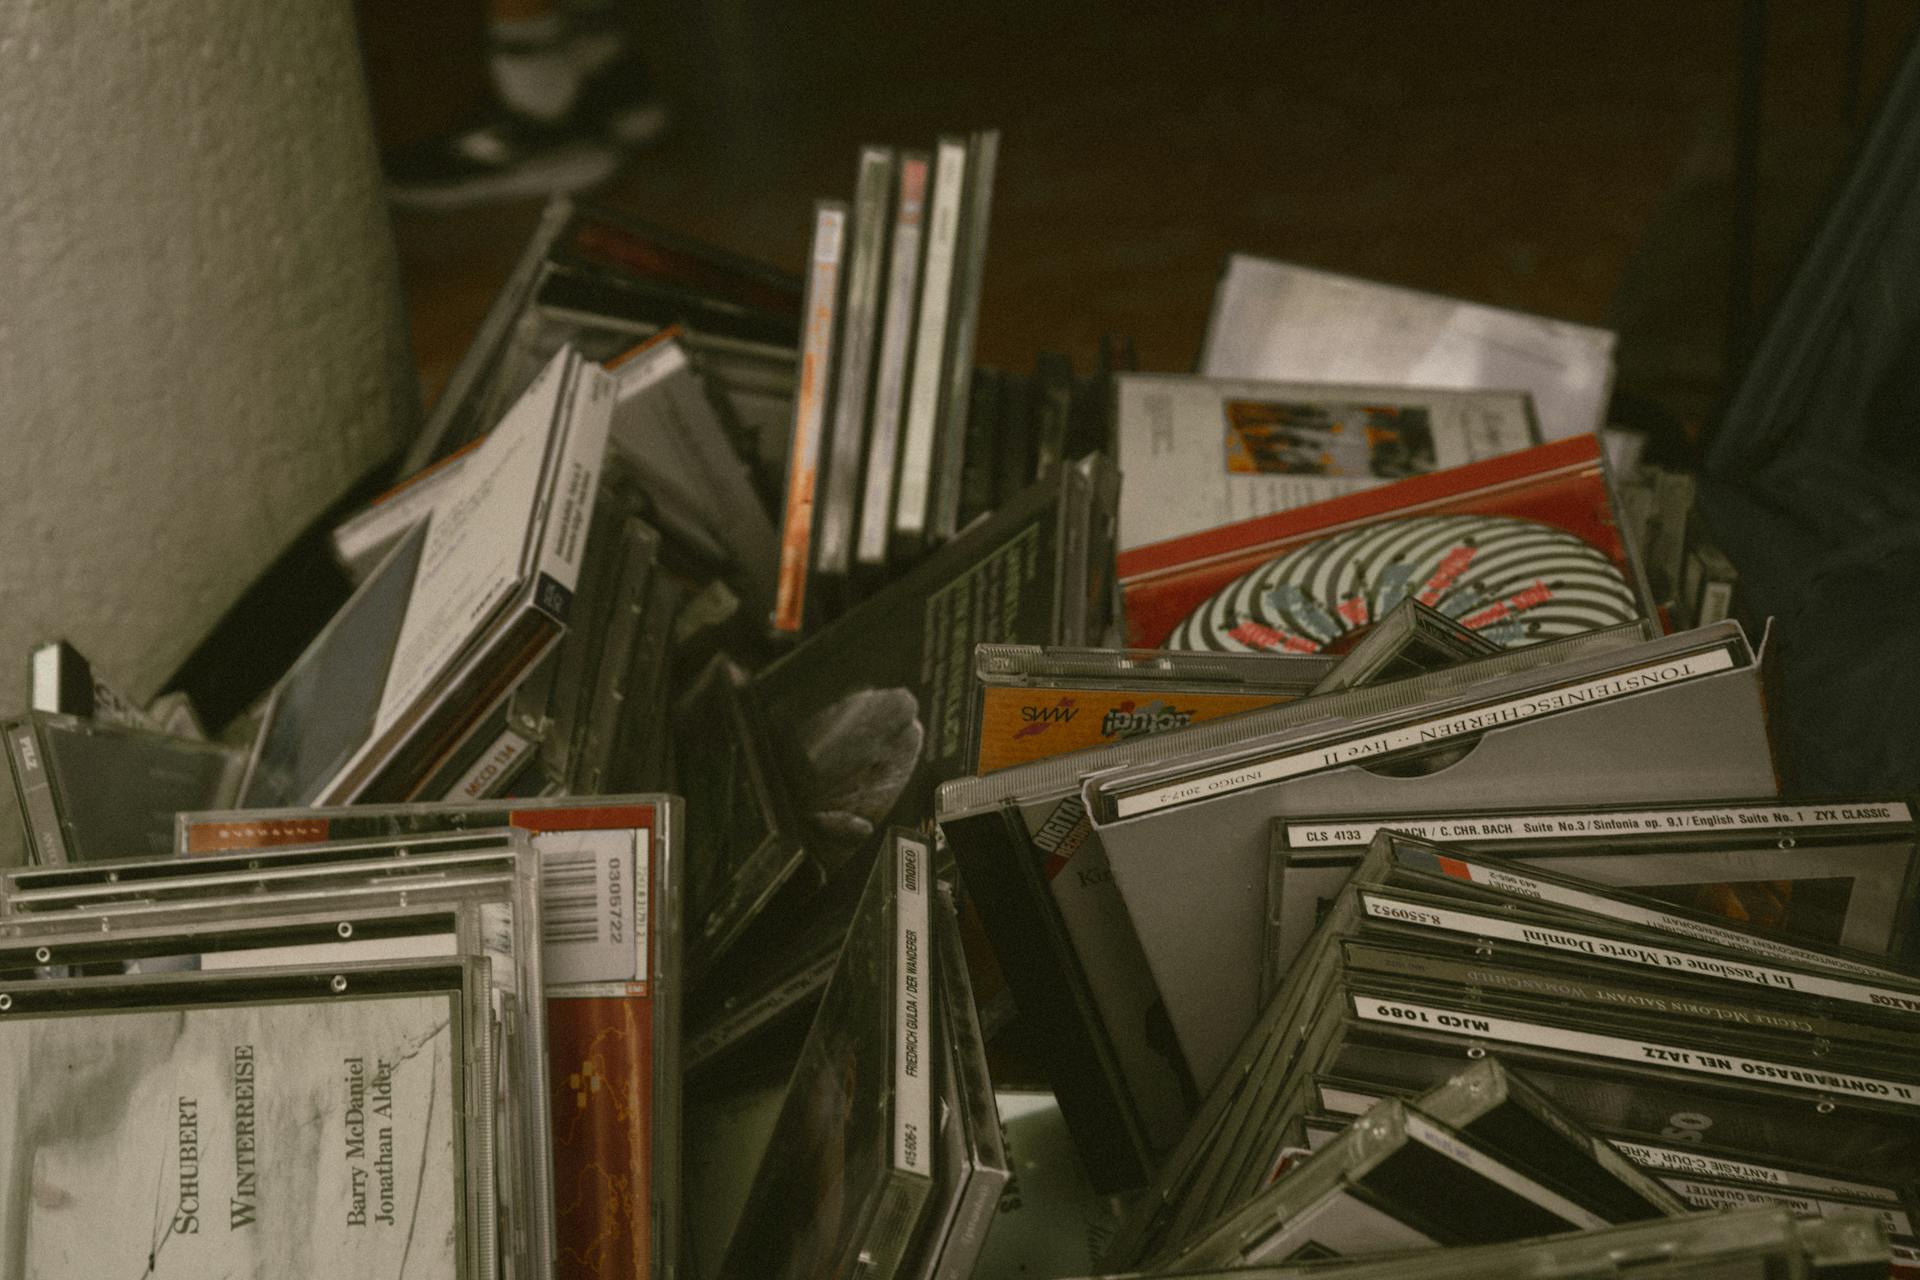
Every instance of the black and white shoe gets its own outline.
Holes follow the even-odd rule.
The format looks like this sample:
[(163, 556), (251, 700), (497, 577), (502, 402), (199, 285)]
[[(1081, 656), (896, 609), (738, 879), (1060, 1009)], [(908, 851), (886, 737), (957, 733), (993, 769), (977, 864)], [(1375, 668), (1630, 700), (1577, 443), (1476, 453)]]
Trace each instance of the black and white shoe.
[(620, 167), (622, 150), (603, 136), (581, 133), (566, 125), (545, 125), (499, 107), (486, 119), (389, 154), (384, 161), (389, 198), (397, 207), (433, 210), (453, 209), (489, 202), (583, 191), (604, 182)]
[(391, 201), (402, 208), (451, 209), (492, 201), (586, 191), (613, 176), (627, 153), (657, 139), (668, 123), (667, 109), (653, 94), (650, 76), (621, 27), (595, 17), (576, 15), (563, 21), (558, 15), (522, 24), (494, 24), (489, 62), (494, 91), (486, 118), (390, 155), (384, 159)]

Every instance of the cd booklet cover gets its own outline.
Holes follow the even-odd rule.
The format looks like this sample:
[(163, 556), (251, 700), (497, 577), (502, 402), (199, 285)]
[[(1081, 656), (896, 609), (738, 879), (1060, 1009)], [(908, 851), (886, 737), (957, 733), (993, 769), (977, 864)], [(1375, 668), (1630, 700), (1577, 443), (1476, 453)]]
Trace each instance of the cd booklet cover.
[(11, 1276), (142, 1276), (160, 1280), (333, 1274), (413, 1280), (465, 1277), (463, 1250), (458, 1003), (447, 994), (320, 1002), (138, 1009), (87, 1016), (18, 1016), (0, 1023), (0, 1094), (13, 1101), (6, 1161), (0, 1161), (0, 1271)]

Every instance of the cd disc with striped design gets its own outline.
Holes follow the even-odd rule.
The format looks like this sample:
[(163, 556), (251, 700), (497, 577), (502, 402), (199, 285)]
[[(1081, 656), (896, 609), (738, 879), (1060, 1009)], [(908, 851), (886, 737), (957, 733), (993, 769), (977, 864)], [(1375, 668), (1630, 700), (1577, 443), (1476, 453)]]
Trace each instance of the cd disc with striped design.
[(1513, 647), (1633, 621), (1640, 615), (1634, 595), (1620, 570), (1600, 551), (1571, 534), (1541, 522), (1505, 516), (1437, 515), (1382, 521), (1296, 547), (1259, 566), (1222, 588), (1179, 624), (1166, 641), (1166, 648), (1247, 652), (1312, 652), (1344, 648), (1347, 640), (1410, 595), (1498, 644)]

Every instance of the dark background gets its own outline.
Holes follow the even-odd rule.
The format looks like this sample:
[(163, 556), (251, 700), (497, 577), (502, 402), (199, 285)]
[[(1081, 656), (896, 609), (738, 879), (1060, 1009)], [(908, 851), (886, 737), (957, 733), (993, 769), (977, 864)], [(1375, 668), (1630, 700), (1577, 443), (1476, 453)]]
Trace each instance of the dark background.
[[(1146, 369), (1190, 369), (1224, 255), (1242, 250), (1620, 330), (1620, 388), (1686, 426), (1708, 421), (1723, 378), (1742, 36), (1763, 33), (1759, 80), (1753, 290), (1762, 309), (1799, 250), (1920, 10), (1911, 0), (1451, 0), (1432, 3), (1156, 3), (792, 4), (778, 0), (636, 1), (657, 86), (675, 114), (672, 131), (599, 194), (609, 204), (792, 270), (800, 266), (814, 198), (851, 195), (857, 146), (868, 141), (927, 146), (937, 132), (996, 125), (1004, 131), (979, 338), (980, 360), (1025, 370), (1040, 348), (1065, 350), (1085, 369), (1103, 331), (1132, 335)], [(422, 387), (430, 399), (451, 371), (538, 214), (531, 201), (448, 214), (395, 215)], [(381, 137), (392, 144), (444, 129), (471, 105), (481, 79), (478, 7), (470, 0), (364, 0), (360, 7)]]

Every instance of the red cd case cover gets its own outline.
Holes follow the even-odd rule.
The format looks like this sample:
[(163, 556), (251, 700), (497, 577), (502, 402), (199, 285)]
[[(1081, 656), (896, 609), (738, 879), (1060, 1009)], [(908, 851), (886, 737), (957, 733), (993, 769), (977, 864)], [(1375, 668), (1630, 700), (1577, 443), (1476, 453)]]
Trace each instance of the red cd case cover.
[[(1321, 502), (1131, 549), (1117, 557), (1129, 647), (1201, 647), (1302, 652), (1338, 651), (1406, 594), (1439, 606), (1473, 629), (1511, 623), (1554, 596), (1552, 573), (1535, 574), (1522, 588), (1476, 594), (1475, 538), (1470, 534), (1415, 566), (1383, 550), (1372, 564), (1362, 560), (1333, 575), (1310, 554), (1295, 556), (1303, 586), (1284, 584), (1296, 613), (1303, 610), (1327, 625), (1285, 628), (1272, 625), (1224, 598), (1232, 590), (1251, 591), (1257, 572), (1312, 544), (1379, 533), (1384, 523), (1428, 517), (1484, 517), (1514, 525), (1523, 521), (1567, 534), (1596, 551), (1620, 574), (1622, 595), (1633, 615), (1658, 621), (1638, 558), (1620, 533), (1616, 502), (1599, 439), (1590, 435), (1563, 440)], [(1219, 642), (1194, 641), (1188, 623), (1209, 608), (1215, 611)]]

